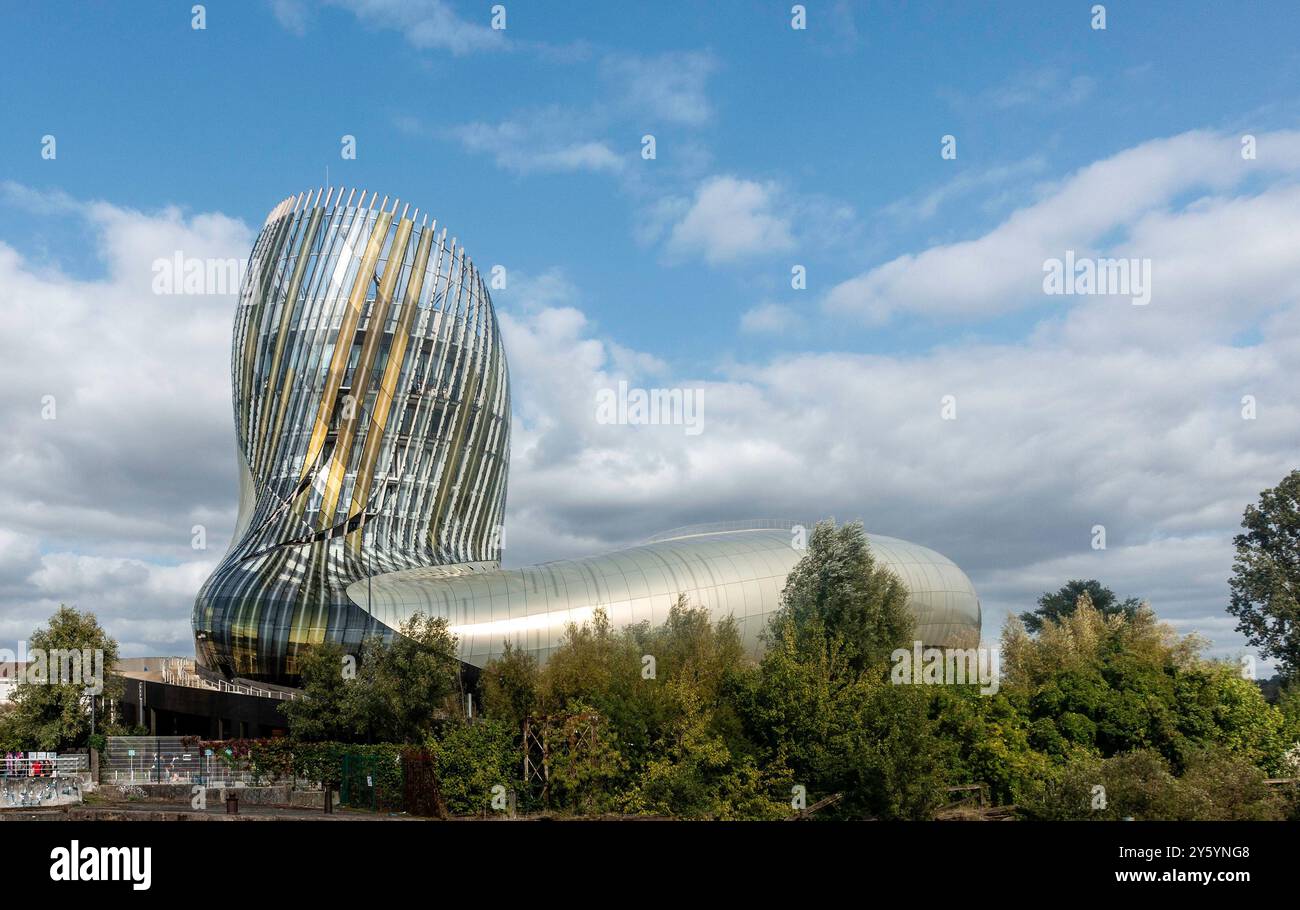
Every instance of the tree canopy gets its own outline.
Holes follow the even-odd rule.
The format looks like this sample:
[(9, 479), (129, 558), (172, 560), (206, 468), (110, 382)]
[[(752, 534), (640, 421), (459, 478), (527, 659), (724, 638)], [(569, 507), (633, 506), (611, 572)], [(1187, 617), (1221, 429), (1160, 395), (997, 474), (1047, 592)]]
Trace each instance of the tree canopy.
[(449, 715), (458, 710), (453, 697), (458, 691), (459, 669), (455, 639), (448, 633), (446, 620), (417, 613), (402, 624), (392, 643), (376, 635), (363, 642), (359, 659), (354, 660), (338, 645), (326, 642), (305, 650), (299, 657), (304, 698), (283, 702), (279, 708), (286, 716), (291, 736), (306, 741), (423, 743)]
[(1275, 487), (1261, 492), (1258, 504), (1246, 506), (1242, 522), (1245, 531), (1234, 538), (1236, 552), (1230, 585), (1231, 595), (1228, 611), (1238, 619), (1237, 628), (1264, 658), (1276, 658), (1281, 673), (1287, 680), (1294, 680), (1300, 673), (1300, 470), (1294, 470)]
[[(102, 699), (121, 697), (122, 681), (112, 672), (118, 660), (118, 644), (100, 625), (95, 615), (61, 604), (45, 626), (34, 631), (28, 645), (29, 654), (39, 653), (45, 668), (19, 684), (14, 691), (12, 711), (6, 712), (0, 733), (6, 747), (51, 751), (85, 747), (89, 739), (91, 723), (91, 700), (88, 694), (87, 678), (92, 671), (102, 673)], [(77, 651), (77, 661), (70, 662), (80, 669), (81, 678), (69, 678), (76, 673), (68, 660), (61, 660), (59, 655)], [(92, 666), (86, 667), (85, 655), (91, 656)]]
[(1037, 601), (1038, 607), (1033, 611), (1021, 613), (1020, 618), (1027, 630), (1037, 635), (1046, 622), (1060, 620), (1072, 613), (1080, 597), (1086, 594), (1093, 608), (1104, 615), (1117, 615), (1134, 616), (1141, 604), (1140, 598), (1130, 597), (1121, 601), (1113, 591), (1096, 580), (1083, 580), (1075, 579), (1069, 581), (1056, 592), (1045, 592)]

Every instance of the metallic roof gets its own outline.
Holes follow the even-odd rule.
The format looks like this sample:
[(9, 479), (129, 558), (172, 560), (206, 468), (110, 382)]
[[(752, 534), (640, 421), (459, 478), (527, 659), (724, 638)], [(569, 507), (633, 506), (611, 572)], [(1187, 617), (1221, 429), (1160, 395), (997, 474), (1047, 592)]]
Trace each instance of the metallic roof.
[[(760, 633), (779, 606), (785, 579), (804, 553), (793, 546), (788, 522), (759, 522), (764, 526), (710, 531), (708, 526), (680, 529), (641, 545), (596, 556), (504, 570), (487, 565), (403, 570), (350, 584), (347, 595), (382, 624), (395, 628), (417, 611), (446, 619), (459, 640), (462, 660), (477, 666), (500, 654), (507, 638), (544, 661), (560, 643), (569, 623), (589, 620), (598, 606), (606, 610), (615, 629), (644, 621), (661, 624), (680, 593), (693, 605), (706, 607), (716, 620), (732, 614), (748, 649), (756, 653), (761, 647)], [(978, 643), (981, 617), (977, 595), (969, 579), (951, 560), (928, 548), (895, 538), (869, 533), (869, 544), (876, 560), (896, 573), (908, 590), (919, 639), (930, 645), (967, 647)]]

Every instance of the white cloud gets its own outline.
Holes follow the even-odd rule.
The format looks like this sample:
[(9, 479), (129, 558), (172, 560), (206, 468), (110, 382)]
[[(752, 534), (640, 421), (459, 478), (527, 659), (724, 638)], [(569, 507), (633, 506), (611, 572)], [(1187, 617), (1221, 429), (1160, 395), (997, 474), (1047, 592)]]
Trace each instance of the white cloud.
[[(26, 637), (60, 601), (96, 611), (112, 630), (132, 629), (134, 652), (187, 650), (189, 614), (198, 585), (215, 563), (233, 524), (236, 494), (229, 389), (229, 351), (234, 295), (158, 296), (151, 293), (154, 261), (175, 256), (222, 260), (247, 256), (254, 235), (244, 223), (219, 214), (185, 214), (175, 209), (144, 213), (99, 202), (81, 203), (62, 194), (43, 195), (10, 183), (0, 187), (0, 204), (51, 217), (73, 217), (71, 228), (88, 239), (78, 257), (105, 263), (102, 277), (78, 279), (45, 264), (29, 263), (17, 250), (0, 243), (0, 307), (7, 321), (0, 345), (7, 378), (0, 396), (0, 469), (6, 478), (0, 496), (0, 637)], [(191, 550), (191, 528), (198, 523), (208, 527), (209, 550)], [(44, 396), (53, 396), (55, 420), (43, 419)]]
[[(728, 370), (720, 378), (676, 371), (661, 381), (669, 387), (703, 388), (708, 419), (703, 434), (687, 439), (670, 429), (598, 425), (592, 412), (595, 389), (624, 378), (610, 350), (577, 311), (563, 308), (508, 322), (507, 337), (516, 401), (509, 518), (512, 565), (638, 541), (658, 529), (709, 520), (834, 515), (841, 520), (862, 517), (871, 531), (913, 539), (945, 552), (969, 571), (985, 598), (993, 637), (1004, 613), (1030, 609), (1037, 595), (1073, 577), (1097, 577), (1123, 594), (1148, 597), (1161, 615), (1214, 638), (1221, 654), (1242, 644), (1223, 613), (1233, 534), (1244, 506), (1295, 466), (1294, 428), (1300, 420), (1292, 379), (1300, 364), (1296, 338), (1242, 348), (1212, 338), (1159, 351), (1126, 349), (1122, 324), (1113, 323), (1106, 347), (1074, 346), (1066, 335), (1013, 345), (959, 345), (917, 357), (805, 354)], [(1257, 421), (1242, 421), (1238, 402), (1244, 389), (1268, 404)], [(1092, 551), (1092, 527), (1107, 527), (1108, 550)], [(941, 420), (941, 398), (957, 398), (958, 420)]]
[(530, 128), (512, 120), (495, 124), (472, 123), (456, 128), (454, 132), (468, 151), (490, 153), (499, 167), (522, 174), (537, 172), (618, 171), (623, 166), (620, 157), (604, 142), (591, 140), (571, 142), (553, 142), (533, 133)]
[[(1300, 419), (1294, 376), (1300, 368), (1300, 266), (1289, 238), (1300, 235), (1300, 190), (1275, 174), (1271, 182), (1170, 207), (1142, 202), (1128, 216), (1128, 246), (1149, 246), (1158, 263), (1159, 298), (1146, 308), (1083, 297), (1067, 301), (1018, 343), (955, 341), (923, 354), (889, 357), (814, 352), (730, 367), (668, 371), (661, 384), (704, 389), (708, 421), (700, 437), (594, 423), (591, 390), (623, 376), (612, 349), (572, 305), (512, 321), (507, 336), (518, 409), (510, 505), (513, 564), (635, 541), (660, 528), (711, 520), (818, 515), (865, 519), (868, 529), (933, 545), (969, 570), (985, 600), (991, 638), (1006, 613), (1031, 609), (1037, 596), (1073, 577), (1097, 577), (1124, 596), (1146, 596), (1163, 618), (1213, 639), (1215, 654), (1235, 654), (1245, 646), (1225, 610), (1234, 536), (1244, 507), (1296, 466), (1295, 429)], [(761, 305), (745, 316), (751, 329), (781, 325), (780, 311)], [(1108, 224), (1105, 212), (1090, 215), (1057, 202), (1053, 212)], [(1242, 420), (1240, 398), (1249, 393), (1260, 403), (1257, 420)], [(944, 395), (956, 396), (957, 420), (940, 419)], [(1107, 527), (1107, 550), (1092, 550), (1092, 527)], [(1057, 191), (1081, 203), (1078, 175)], [(1035, 210), (1009, 219), (1043, 222), (1047, 215)], [(934, 279), (958, 285), (963, 276), (940, 273)], [(1173, 142), (1163, 147), (1176, 156), (1185, 149)]]
[(773, 210), (779, 195), (776, 185), (724, 175), (710, 178), (701, 183), (680, 218), (669, 230), (666, 246), (667, 252), (675, 258), (699, 257), (712, 264), (730, 263), (758, 254), (782, 252), (795, 247), (789, 219)]
[[(1235, 619), (1223, 610), (1229, 596), (1225, 567), (1230, 567), (1234, 550), (1229, 536), (1162, 537), (1114, 550), (1100, 551), (1091, 550), (1053, 557), (1027, 566), (990, 572), (981, 586), (981, 598), (986, 616), (999, 623), (1009, 614), (1018, 614), (1035, 608), (1023, 601), (1024, 590), (1054, 591), (1068, 579), (1102, 578), (1120, 596), (1143, 596), (1183, 634), (1196, 632), (1219, 643), (1221, 653), (1233, 653)], [(996, 637), (997, 627), (984, 630), (986, 638)]]
[(711, 54), (701, 51), (670, 52), (654, 56), (608, 55), (603, 63), (604, 74), (617, 88), (627, 112), (647, 131), (653, 131), (658, 121), (698, 126), (711, 119), (712, 111), (705, 92), (708, 78), (717, 68), (717, 61)]
[[(482, 22), (473, 22), (461, 17), (446, 0), (325, 0), (331, 5), (349, 10), (362, 22), (376, 27), (399, 30), (409, 44), (418, 49), (446, 50), (457, 56), (485, 50), (498, 50), (509, 46), (504, 32), (491, 29), (488, 18), (488, 5), (481, 7)], [(287, 9), (275, 8), (277, 18), (289, 28), (301, 27), (302, 9), (291, 2)]]
[[(1267, 178), (1300, 170), (1300, 133), (1276, 133), (1260, 137), (1261, 146), (1272, 150), (1257, 161), (1242, 161), (1239, 137), (1197, 131), (1145, 143), (1084, 167), (1048, 190), (1037, 202), (1014, 212), (998, 226), (979, 238), (929, 248), (919, 253), (903, 255), (835, 286), (825, 300), (829, 311), (856, 315), (868, 323), (879, 323), (905, 312), (933, 318), (974, 318), (1009, 312), (1045, 302), (1042, 285), (1044, 259), (1064, 256), (1067, 249), (1082, 255), (1125, 255), (1153, 259), (1157, 295), (1163, 294), (1170, 268), (1177, 265), (1154, 255), (1160, 250), (1141, 229), (1145, 221), (1171, 206), (1193, 215), (1202, 207), (1215, 205), (1214, 197), (1186, 199), (1195, 192), (1226, 192), (1253, 177)], [(1290, 263), (1300, 250), (1285, 249), (1261, 236), (1267, 247)], [(1203, 251), (1212, 264), (1217, 250)]]
[[(634, 137), (658, 129), (657, 123), (699, 125), (710, 117), (705, 82), (717, 64), (707, 52), (671, 52), (653, 57), (605, 57), (600, 71), (611, 99), (584, 106), (550, 105), (530, 108), (495, 122), (475, 121), (445, 130), (468, 151), (490, 155), (498, 166), (519, 174), (581, 171), (623, 174), (633, 184), (645, 178), (626, 169), (628, 159), (639, 151), (639, 144), (610, 140), (611, 133)], [(673, 170), (696, 173), (708, 159), (708, 153), (694, 140), (685, 137), (674, 143)], [(434, 133), (410, 116), (398, 118), (398, 127), (412, 133)]]
[[(470, 153), (490, 155), (498, 167), (520, 174), (587, 171), (616, 173), (623, 170), (624, 160), (608, 143), (597, 138), (588, 118), (565, 109), (549, 107), (495, 123), (476, 122), (453, 127), (449, 133)], [(399, 126), (409, 132), (423, 129), (410, 118), (399, 120)]]
[(975, 170), (963, 170), (936, 188), (892, 202), (881, 209), (884, 214), (912, 222), (933, 218), (938, 212), (953, 201), (979, 190), (1016, 183), (1038, 174), (1046, 168), (1046, 159), (1039, 154), (1019, 161)]
[(281, 26), (296, 35), (301, 36), (306, 34), (308, 15), (304, 0), (270, 0), (270, 5), (274, 16)]
[(1068, 107), (1082, 103), (1092, 96), (1096, 88), (1096, 79), (1086, 75), (1069, 76), (1057, 67), (1048, 66), (1018, 72), (1006, 80), (975, 95), (972, 101), (962, 90), (946, 92), (955, 105), (962, 108), (975, 107), (1006, 111), (1024, 107), (1039, 107), (1043, 106)]
[(798, 323), (797, 314), (788, 306), (771, 302), (765, 302), (749, 309), (741, 317), (741, 328), (744, 332), (777, 334), (788, 331)]

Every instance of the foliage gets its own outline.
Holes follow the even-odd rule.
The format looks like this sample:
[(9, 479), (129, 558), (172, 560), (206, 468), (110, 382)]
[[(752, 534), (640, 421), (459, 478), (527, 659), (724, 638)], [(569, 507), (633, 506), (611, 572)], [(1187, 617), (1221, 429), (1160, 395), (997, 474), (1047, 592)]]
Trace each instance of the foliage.
[(689, 679), (677, 675), (666, 684), (668, 699), (675, 705), (674, 718), (668, 724), (662, 744), (634, 782), (624, 802), (629, 812), (699, 819), (776, 819), (790, 814), (790, 807), (772, 794), (789, 791), (789, 776), (780, 768), (761, 770), (750, 756), (736, 756), (714, 728), (709, 709)]
[(1075, 609), (1058, 620), (1045, 620), (1036, 638), (1030, 637), (1021, 620), (1010, 618), (1004, 628), (1002, 638), (1003, 685), (1032, 690), (1063, 671), (1085, 671), (1098, 668), (1111, 659), (1127, 654), (1140, 665), (1159, 665), (1179, 668), (1193, 665), (1205, 643), (1194, 636), (1179, 637), (1168, 625), (1158, 621), (1149, 606), (1143, 604), (1131, 615), (1123, 613), (1104, 613), (1093, 606), (1090, 595), (1081, 595)]
[(434, 735), (445, 719), (457, 710), (453, 697), (458, 687), (459, 666), (454, 638), (448, 633), (446, 621), (417, 612), (404, 623), (391, 643), (376, 635), (363, 642), (354, 677), (346, 671), (352, 666), (339, 646), (323, 642), (299, 656), (305, 699), (284, 702), (280, 707), (287, 719), (291, 736), (300, 741), (326, 741), (418, 743)]
[(1285, 795), (1264, 783), (1265, 773), (1247, 759), (1220, 748), (1208, 748), (1191, 755), (1185, 773), (1179, 778), (1164, 757), (1152, 749), (1128, 751), (1104, 760), (1086, 752), (1077, 752), (1039, 781), (1032, 782), (1020, 799), (1019, 810), (1024, 817), (1041, 820), (1115, 820), (1129, 818), (1140, 820), (1281, 820), (1289, 810)]
[[(61, 605), (51, 617), (47, 626), (33, 632), (28, 649), (32, 653), (42, 652), (46, 659), (43, 672), (38, 673), (39, 678), (25, 680), (16, 687), (13, 696), (13, 710), (6, 713), (0, 725), (0, 739), (15, 748), (42, 751), (58, 751), (86, 746), (90, 733), (90, 701), (84, 679), (96, 665), (103, 671), (103, 690), (96, 700), (100, 705), (120, 696), (123, 688), (122, 680), (111, 672), (118, 659), (118, 644), (99, 624), (94, 614)], [(81, 654), (102, 652), (102, 663), (92, 659), (92, 667), (85, 667)], [(56, 652), (79, 652), (74, 663), (59, 660)]]
[(809, 539), (807, 553), (789, 574), (782, 596), (782, 609), (774, 619), (774, 630), (789, 622), (798, 635), (815, 619), (821, 623), (829, 637), (843, 642), (845, 659), (855, 672), (884, 661), (895, 648), (912, 642), (913, 621), (907, 606), (907, 590), (890, 570), (874, 562), (861, 523), (851, 523), (837, 529), (825, 521), (815, 527)]
[(1232, 577), (1229, 582), (1231, 595), (1228, 611), (1238, 619), (1237, 628), (1264, 658), (1277, 658), (1282, 676), (1291, 680), (1300, 675), (1300, 470), (1294, 470), (1274, 488), (1262, 491), (1258, 504), (1249, 504), (1245, 510), (1241, 526), (1246, 530), (1234, 539), (1236, 550)]
[(516, 744), (514, 729), (508, 722), (491, 718), (484, 718), (474, 722), (449, 725), (440, 738), (430, 743), (437, 760), (437, 771), (444, 799), (451, 814), (470, 815), (492, 811), (493, 787), (500, 786), (506, 791), (519, 791), (520, 753)]
[(839, 793), (843, 798), (826, 816), (901, 818), (926, 818), (942, 803), (953, 746), (939, 739), (929, 711), (929, 695), (918, 687), (889, 685), (887, 657), (896, 647), (909, 645), (913, 632), (897, 578), (875, 567), (859, 525), (850, 525), (835, 531), (825, 523), (816, 527), (806, 555), (792, 572), (782, 602), (767, 631), (768, 648), (742, 696), (747, 732), (758, 748), (763, 763), (789, 768), (794, 784), (804, 786), (808, 803)]
[(338, 741), (351, 739), (355, 731), (347, 710), (349, 681), (343, 671), (346, 654), (341, 645), (329, 641), (302, 650), (298, 658), (298, 668), (304, 697), (281, 702), (279, 709), (285, 716), (291, 733), (295, 739), (307, 742)]
[(348, 713), (358, 734), (364, 733), (365, 742), (422, 742), (435, 733), (442, 719), (459, 709), (453, 702), (459, 671), (455, 640), (448, 632), (446, 619), (429, 617), (417, 612), (402, 624), (390, 644), (375, 636), (364, 643), (356, 678), (349, 686)]
[(631, 764), (621, 751), (618, 733), (608, 719), (580, 700), (570, 701), (566, 709), (548, 718), (544, 725), (550, 742), (548, 807), (565, 814), (594, 815), (617, 811), (621, 805), (620, 795), (630, 778)]
[(524, 720), (537, 702), (538, 666), (536, 659), (529, 653), (515, 646), (514, 642), (506, 641), (501, 656), (492, 660), (484, 667), (480, 681), (482, 705), (485, 713), (503, 722), (513, 731), (520, 732)]
[(1113, 591), (1094, 580), (1083, 580), (1075, 579), (1069, 581), (1056, 592), (1047, 592), (1039, 597), (1036, 610), (1019, 614), (1026, 630), (1034, 634), (1038, 633), (1046, 622), (1056, 622), (1073, 613), (1080, 597), (1087, 595), (1094, 608), (1105, 616), (1116, 615), (1132, 618), (1141, 605), (1140, 599), (1131, 597), (1120, 601)]
[[(911, 649), (914, 630), (900, 580), (876, 563), (860, 526), (817, 525), (764, 633), (766, 649), (757, 662), (745, 649), (737, 623), (677, 598), (659, 622), (614, 629), (601, 609), (587, 623), (570, 625), (544, 667), (512, 642), (484, 668), (478, 682), (483, 716), (471, 722), (461, 714), (456, 644), (443, 621), (416, 614), (393, 640), (367, 639), (355, 664), (334, 644), (324, 642), (299, 655), (305, 698), (283, 703), (291, 733), (288, 739), (211, 744), (232, 768), (248, 768), (256, 780), (303, 778), (339, 786), (345, 763), (389, 798), (402, 793), (402, 751), (418, 744), (432, 752), (442, 797), (453, 815), (499, 811), (493, 797), (514, 791), (520, 810), (578, 815), (625, 813), (698, 819), (778, 819), (826, 797), (839, 797), (816, 818), (926, 819), (951, 800), (949, 786), (984, 784), (995, 803), (1016, 805), (1022, 817), (1040, 819), (1300, 819), (1300, 786), (1274, 786), (1265, 779), (1300, 775), (1300, 682), (1285, 679), (1267, 690), (1242, 677), (1235, 665), (1202, 659), (1203, 641), (1176, 633), (1145, 604), (1118, 598), (1095, 581), (1072, 581), (1003, 628), (1000, 687), (892, 684), (889, 661), (895, 648)], [(1270, 615), (1276, 648), (1288, 647), (1285, 550), (1294, 492), (1268, 491), (1239, 542), (1239, 594)], [(23, 685), (17, 704), (0, 713), (0, 746), (33, 749), (87, 742), (86, 714), (76, 687)], [(103, 646), (110, 661), (117, 649), (89, 615), (62, 608), (32, 642), (39, 647)], [(545, 749), (545, 785), (523, 773), (525, 754), (540, 762)]]
[(1059, 761), (1069, 751), (1065, 744), (1054, 740), (1044, 744), (1042, 728), (1029, 722), (1026, 698), (1005, 691), (983, 696), (975, 686), (944, 686), (934, 688), (930, 713), (936, 724), (936, 734), (955, 747), (949, 766), (950, 785), (985, 783), (989, 788), (989, 797), (997, 804), (1017, 803), (1022, 793), (1035, 782), (1043, 780), (1055, 761)]
[(484, 670), (483, 699), (486, 715), (514, 725), (531, 716), (535, 736), (548, 742), (548, 809), (580, 815), (615, 811), (660, 814), (675, 804), (675, 814), (704, 818), (769, 817), (782, 811), (780, 772), (758, 772), (752, 744), (745, 738), (733, 695), (754, 672), (732, 618), (711, 623), (707, 612), (678, 597), (661, 625), (640, 624), (621, 631), (612, 630), (606, 614), (598, 609), (589, 623), (570, 625), (562, 642), (541, 671), (510, 647)]
[(1061, 761), (1079, 749), (1105, 758), (1138, 750), (1154, 750), (1180, 774), (1186, 769), (1190, 756), (1211, 745), (1241, 756), (1268, 772), (1281, 771), (1288, 750), (1298, 737), (1288, 734), (1285, 714), (1265, 701), (1258, 687), (1238, 675), (1231, 666), (1199, 659), (1200, 641), (1193, 637), (1179, 637), (1144, 605), (1133, 614), (1102, 615), (1084, 593), (1074, 611), (1058, 620), (1046, 620), (1036, 639), (1029, 637), (1017, 619), (1010, 620), (1003, 633), (1004, 690), (1024, 700), (1031, 745)]
[(620, 743), (620, 754), (636, 768), (643, 763), (664, 719), (657, 680), (642, 679), (642, 656), (634, 630), (614, 631), (604, 610), (597, 610), (589, 623), (570, 625), (560, 646), (551, 655), (539, 679), (537, 702), (533, 712), (538, 717), (570, 715), (592, 710), (607, 722)]

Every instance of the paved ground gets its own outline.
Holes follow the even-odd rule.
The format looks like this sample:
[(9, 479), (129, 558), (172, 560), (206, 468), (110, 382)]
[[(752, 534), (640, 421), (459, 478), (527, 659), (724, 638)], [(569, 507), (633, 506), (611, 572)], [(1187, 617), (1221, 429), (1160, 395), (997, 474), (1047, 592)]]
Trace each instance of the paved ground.
[(418, 821), (423, 819), (402, 815), (393, 815), (338, 808), (331, 814), (325, 814), (322, 810), (262, 805), (241, 805), (238, 815), (226, 815), (224, 803), (209, 802), (207, 809), (197, 811), (187, 802), (162, 800), (106, 798), (94, 793), (83, 805), (42, 809), (0, 809), (0, 821), (48, 820), (52, 821), (65, 820), (83, 821), (102, 820), (127, 821), (302, 821)]

